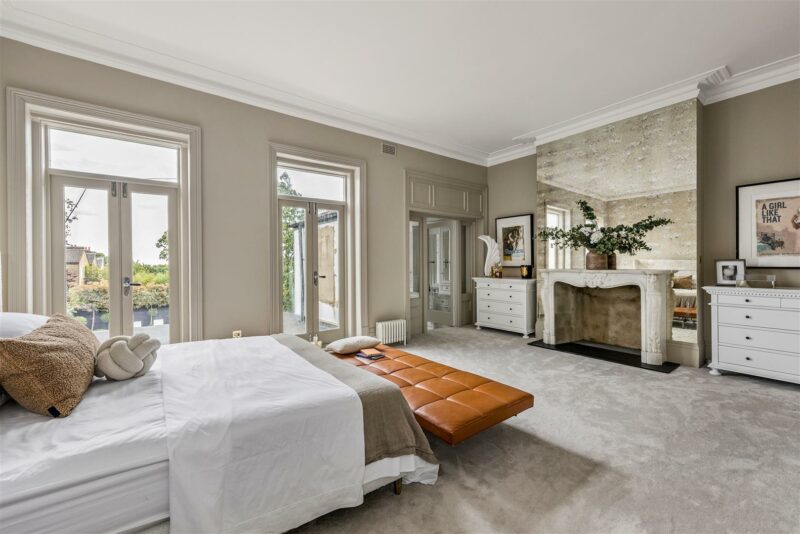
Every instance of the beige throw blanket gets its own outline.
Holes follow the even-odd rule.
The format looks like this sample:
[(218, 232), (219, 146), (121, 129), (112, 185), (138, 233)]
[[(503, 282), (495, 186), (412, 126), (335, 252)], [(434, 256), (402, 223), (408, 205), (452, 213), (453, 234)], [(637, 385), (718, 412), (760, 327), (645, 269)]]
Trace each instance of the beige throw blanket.
[(415, 455), (430, 463), (439, 464), (425, 436), (399, 388), (391, 382), (349, 364), (295, 336), (286, 334), (276, 334), (274, 338), (313, 365), (326, 372), (354, 390), (359, 396), (363, 409), (365, 448), (365, 465), (386, 458), (393, 458), (406, 455)]

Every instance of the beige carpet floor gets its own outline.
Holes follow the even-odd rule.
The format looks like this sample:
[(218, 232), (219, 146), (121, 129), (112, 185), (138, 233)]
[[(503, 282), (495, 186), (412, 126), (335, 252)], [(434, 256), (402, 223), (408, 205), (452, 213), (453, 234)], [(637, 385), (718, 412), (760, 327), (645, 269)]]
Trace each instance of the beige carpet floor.
[[(414, 339), (407, 350), (533, 392), (537, 399), (534, 408), (453, 448), (430, 436), (431, 443), (441, 462), (440, 481), (434, 486), (410, 485), (397, 497), (387, 487), (367, 495), (363, 506), (334, 512), (297, 529), (301, 532), (416, 532), (657, 533), (763, 533), (800, 532), (800, 386), (738, 375), (710, 376), (706, 369), (680, 368), (669, 375), (528, 346), (518, 335), (468, 328), (444, 328)], [(152, 532), (167, 532), (168, 525), (162, 523)]]

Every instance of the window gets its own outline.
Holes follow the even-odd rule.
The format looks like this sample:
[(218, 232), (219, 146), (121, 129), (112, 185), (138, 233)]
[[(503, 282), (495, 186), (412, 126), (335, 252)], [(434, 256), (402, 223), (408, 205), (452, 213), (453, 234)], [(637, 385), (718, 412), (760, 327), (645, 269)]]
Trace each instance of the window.
[(277, 169), (278, 181), (278, 194), (288, 196), (335, 201), (340, 202), (345, 201), (345, 191), (346, 177), (342, 174), (318, 172), (320, 171), (280, 165)]
[[(570, 267), (570, 255), (568, 250), (556, 246), (553, 241), (549, 239), (547, 249), (547, 269), (565, 269)], [(566, 230), (570, 224), (570, 214), (568, 210), (551, 206), (546, 206), (546, 226), (552, 228), (560, 228)]]
[(179, 181), (179, 148), (164, 146), (83, 133), (56, 128), (48, 128), (49, 144), (49, 168), (63, 170), (114, 176), (175, 182)]
[(8, 155), (10, 194), (8, 214), (9, 250), (17, 260), (8, 264), (8, 301), (10, 310), (40, 314), (69, 313), (92, 329), (99, 337), (131, 334), (144, 330), (165, 342), (202, 340), (201, 166), (200, 128), (18, 89), (9, 89), (9, 137), (15, 141)]

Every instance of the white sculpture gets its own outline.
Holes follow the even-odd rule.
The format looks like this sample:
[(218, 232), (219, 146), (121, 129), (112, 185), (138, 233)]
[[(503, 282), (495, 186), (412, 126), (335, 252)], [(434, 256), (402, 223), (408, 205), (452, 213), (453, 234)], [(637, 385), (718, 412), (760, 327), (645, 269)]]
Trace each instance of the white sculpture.
[(115, 336), (102, 343), (98, 349), (95, 360), (95, 376), (115, 381), (126, 380), (144, 375), (151, 367), (157, 356), (156, 352), (160, 347), (160, 342), (143, 333), (139, 333), (132, 336)]
[(482, 235), (477, 238), (486, 244), (487, 248), (486, 258), (484, 268), (484, 273), (486, 277), (491, 276), (492, 272), (491, 267), (500, 263), (500, 255), (499, 246), (494, 239), (487, 235)]

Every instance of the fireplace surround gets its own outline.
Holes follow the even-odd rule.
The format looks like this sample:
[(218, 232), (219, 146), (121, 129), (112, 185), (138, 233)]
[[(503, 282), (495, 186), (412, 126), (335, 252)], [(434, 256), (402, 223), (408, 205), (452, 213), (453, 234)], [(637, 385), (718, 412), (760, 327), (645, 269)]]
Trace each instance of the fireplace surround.
[[(671, 302), (670, 285), (673, 270), (637, 269), (607, 270), (561, 269), (561, 270), (541, 270), (542, 282), (541, 298), (544, 315), (543, 342), (548, 345), (556, 345), (584, 340), (579, 326), (566, 330), (556, 324), (558, 309), (569, 313), (571, 309), (574, 316), (580, 316), (579, 302), (562, 302), (568, 292), (557, 291), (557, 284), (563, 284), (577, 288), (603, 289), (620, 288), (627, 286), (638, 287), (640, 294), (640, 308), (639, 319), (641, 363), (651, 366), (660, 366), (665, 362), (667, 342), (670, 337)], [(605, 299), (606, 307), (605, 313), (613, 320), (615, 312), (612, 299)], [(620, 343), (620, 345), (635, 348), (629, 343)]]

